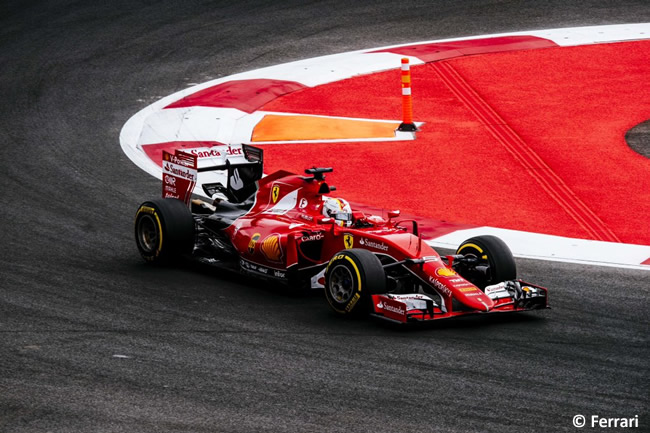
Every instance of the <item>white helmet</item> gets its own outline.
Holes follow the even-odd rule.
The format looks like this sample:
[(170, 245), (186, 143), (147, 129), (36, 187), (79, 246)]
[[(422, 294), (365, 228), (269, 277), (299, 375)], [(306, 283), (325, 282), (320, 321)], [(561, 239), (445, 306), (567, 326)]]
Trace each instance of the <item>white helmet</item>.
[(333, 218), (339, 226), (349, 226), (352, 222), (351, 208), (348, 202), (343, 199), (323, 196), (324, 203), (322, 208), (322, 212), (324, 216)]

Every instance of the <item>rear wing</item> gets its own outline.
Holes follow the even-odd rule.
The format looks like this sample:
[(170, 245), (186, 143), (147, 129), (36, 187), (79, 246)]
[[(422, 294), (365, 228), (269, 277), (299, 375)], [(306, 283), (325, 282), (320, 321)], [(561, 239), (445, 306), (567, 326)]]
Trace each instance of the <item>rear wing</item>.
[[(174, 155), (163, 152), (163, 197), (175, 197), (188, 204), (195, 186), (200, 185), (205, 195), (211, 198), (219, 196), (235, 203), (240, 203), (250, 197), (257, 189), (256, 181), (263, 177), (263, 149), (242, 144), (230, 146), (226, 145), (212, 147), (209, 153), (197, 152), (189, 153), (177, 150)], [(175, 165), (170, 164), (171, 160), (175, 161)], [(171, 188), (180, 183), (180, 187)], [(195, 183), (190, 183), (193, 178)]]

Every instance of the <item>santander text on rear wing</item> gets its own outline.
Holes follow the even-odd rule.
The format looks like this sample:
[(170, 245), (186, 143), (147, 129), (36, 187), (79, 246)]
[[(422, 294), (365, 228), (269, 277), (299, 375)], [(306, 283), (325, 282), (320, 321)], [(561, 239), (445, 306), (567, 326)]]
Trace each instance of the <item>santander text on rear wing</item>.
[(162, 194), (163, 198), (174, 198), (182, 201), (189, 205), (190, 199), (198, 178), (197, 163), (197, 159), (196, 155), (177, 150), (172, 154), (163, 150), (162, 169)]

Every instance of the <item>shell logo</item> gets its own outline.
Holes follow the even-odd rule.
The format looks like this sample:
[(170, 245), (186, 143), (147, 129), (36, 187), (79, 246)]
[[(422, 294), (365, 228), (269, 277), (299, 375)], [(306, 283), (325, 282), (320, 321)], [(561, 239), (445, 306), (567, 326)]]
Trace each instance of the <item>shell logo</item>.
[(261, 234), (259, 233), (255, 233), (251, 238), (248, 244), (248, 252), (251, 254), (253, 254), (255, 249), (255, 246), (261, 237)]
[(447, 268), (439, 268), (437, 269), (436, 270), (436, 275), (443, 277), (449, 277), (457, 275), (457, 274), (454, 270)]
[(265, 239), (262, 243), (260, 248), (265, 257), (270, 261), (275, 262), (280, 262), (282, 258), (282, 250), (280, 244), (280, 235), (274, 234)]

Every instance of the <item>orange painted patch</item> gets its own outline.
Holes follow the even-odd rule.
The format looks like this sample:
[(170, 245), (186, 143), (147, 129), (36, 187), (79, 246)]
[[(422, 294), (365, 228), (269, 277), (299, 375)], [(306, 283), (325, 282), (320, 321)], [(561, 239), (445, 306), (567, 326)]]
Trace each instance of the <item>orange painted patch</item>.
[(252, 142), (282, 141), (331, 140), (342, 139), (391, 138), (395, 137), (395, 130), (399, 127), (399, 122), (381, 122), (362, 120), (321, 117), (316, 116), (266, 115), (255, 127), (252, 136)]

